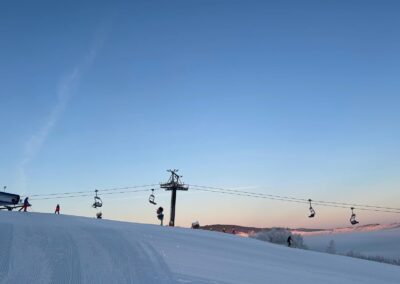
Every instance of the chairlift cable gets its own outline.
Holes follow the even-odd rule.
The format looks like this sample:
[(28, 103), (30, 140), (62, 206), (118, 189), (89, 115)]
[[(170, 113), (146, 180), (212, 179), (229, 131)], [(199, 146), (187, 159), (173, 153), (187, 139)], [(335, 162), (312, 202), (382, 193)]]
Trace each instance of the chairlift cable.
[(193, 185), (189, 184), (189, 186), (194, 187), (204, 188), (209, 189), (222, 190), (232, 192), (242, 193), (249, 194), (254, 194), (258, 195), (267, 196), (275, 198), (289, 199), (291, 200), (302, 201), (306, 203), (308, 203), (308, 199), (298, 198), (286, 196), (275, 195), (263, 193), (258, 193), (240, 190), (228, 189), (229, 188), (213, 187), (209, 186)]
[[(69, 195), (55, 196), (39, 198), (34, 198), (30, 200), (43, 200), (58, 199), (69, 198), (84, 197), (93, 196), (93, 192), (92, 194), (87, 194)], [(100, 196), (103, 195), (118, 194), (133, 193), (142, 192), (146, 192), (150, 190), (148, 189), (142, 189), (138, 190), (130, 190), (114, 192), (109, 192), (101, 193), (97, 194)]]
[[(159, 184), (149, 184), (147, 185), (141, 185), (122, 187), (116, 187), (112, 188), (98, 189), (98, 192), (112, 191), (119, 190), (132, 189), (136, 188), (140, 188), (156, 186)], [(76, 194), (82, 194), (91, 193), (94, 191), (92, 190), (88, 190), (86, 191), (66, 192), (62, 193), (58, 193), (40, 194), (30, 195), (30, 197), (37, 197), (50, 196), (54, 196)]]
[[(294, 197), (277, 195), (239, 190), (217, 187), (197, 185), (189, 185), (192, 190), (202, 191), (216, 193), (249, 197), (261, 198), (265, 199), (289, 202), (294, 203), (307, 204), (309, 203), (309, 199), (298, 198)], [(343, 208), (348, 209), (349, 206), (354, 207), (358, 210), (389, 213), (400, 213), (400, 208), (387, 207), (381, 206), (356, 204), (340, 202), (317, 200), (312, 200), (313, 204), (326, 207)], [(31, 195), (31, 197), (40, 197), (38, 198), (33, 198), (30, 200), (44, 200), (57, 199), (72, 198), (93, 196), (93, 190), (89, 191), (83, 191), (59, 193), (41, 194)], [(124, 190), (129, 189), (152, 187), (160, 184), (149, 184), (147, 185), (141, 185), (121, 187), (107, 188), (98, 190), (99, 195), (122, 194), (128, 193), (145, 192), (152, 189)], [(153, 188), (155, 191), (161, 188)]]
[[(296, 198), (294, 197), (275, 195), (263, 193), (259, 193), (246, 191), (229, 189), (225, 188), (195, 185), (190, 185), (188, 186), (194, 187), (219, 190), (230, 192), (242, 193), (247, 194), (255, 195), (264, 196), (288, 200), (302, 201), (302, 203), (309, 203), (308, 199)], [(313, 203), (321, 205), (325, 204), (340, 205), (347, 206), (342, 208), (354, 207), (361, 208), (361, 207), (374, 209), (378, 209), (391, 210), (400, 211), (400, 208), (389, 207), (370, 205), (366, 205), (350, 203), (327, 201), (317, 200), (313, 200)], [(335, 206), (330, 206), (333, 207)]]
[[(197, 188), (192, 186), (191, 189), (193, 190), (210, 192), (217, 193), (232, 195), (251, 197), (258, 198), (273, 200), (289, 202), (295, 203), (308, 204), (308, 200), (306, 201), (287, 199), (274, 197), (266, 196), (261, 195), (256, 193), (252, 194), (245, 193), (231, 192), (219, 190), (215, 190), (202, 188)], [(358, 210), (369, 211), (377, 212), (390, 213), (395, 213), (400, 214), (400, 211), (393, 211), (377, 209), (369, 208), (365, 208), (357, 207)], [(330, 207), (347, 209), (349, 208), (348, 206), (331, 204), (325, 203), (321, 203), (314, 201), (313, 200), (313, 204), (326, 207)]]

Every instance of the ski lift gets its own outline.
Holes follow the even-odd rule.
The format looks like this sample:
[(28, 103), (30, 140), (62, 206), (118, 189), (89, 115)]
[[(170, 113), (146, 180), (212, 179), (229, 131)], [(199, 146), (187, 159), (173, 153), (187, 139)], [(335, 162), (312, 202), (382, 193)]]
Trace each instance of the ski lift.
[(311, 218), (315, 217), (316, 212), (315, 211), (313, 208), (311, 202), (313, 201), (310, 199), (308, 200), (310, 204), (309, 211), (310, 209), (310, 215), (307, 217)]
[(154, 189), (151, 189), (152, 192), (150, 196), (149, 197), (149, 202), (154, 205), (158, 205), (157, 204), (155, 201)]
[(101, 198), (97, 196), (97, 194), (98, 190), (96, 188), (95, 193), (94, 202), (92, 206), (94, 208), (102, 207), (103, 204)]
[(356, 219), (356, 214), (353, 212), (354, 208), (355, 207), (351, 207), (352, 215), (351, 213), (350, 223), (353, 225), (355, 225), (359, 223)]

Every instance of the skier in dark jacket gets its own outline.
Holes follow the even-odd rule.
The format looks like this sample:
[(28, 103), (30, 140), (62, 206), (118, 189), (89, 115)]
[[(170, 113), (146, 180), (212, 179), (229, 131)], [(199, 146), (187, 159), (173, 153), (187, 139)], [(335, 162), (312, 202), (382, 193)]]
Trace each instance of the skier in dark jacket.
[(58, 203), (55, 210), (55, 214), (60, 214), (60, 206)]
[(31, 206), (30, 205), (29, 203), (29, 199), (27, 196), (24, 200), (23, 205), (20, 209), (19, 211), (21, 211), (23, 209), (24, 212), (27, 212), (27, 207)]
[(159, 225), (163, 226), (163, 218), (164, 220), (163, 208), (161, 207), (160, 206), (157, 210), (157, 217), (161, 222), (161, 224)]
[(288, 247), (291, 247), (292, 245), (292, 238), (290, 235), (287, 240)]

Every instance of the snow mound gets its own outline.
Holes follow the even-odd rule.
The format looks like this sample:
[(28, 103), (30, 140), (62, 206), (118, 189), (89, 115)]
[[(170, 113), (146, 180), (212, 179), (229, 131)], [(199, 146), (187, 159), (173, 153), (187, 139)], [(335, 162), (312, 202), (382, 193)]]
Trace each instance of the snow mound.
[(215, 232), (111, 221), (59, 215), (15, 212), (0, 212), (0, 283), (173, 283), (193, 283), (197, 284), (210, 283), (332, 283), (398, 283), (400, 276), (400, 267), (340, 256), (283, 247), (247, 238)]

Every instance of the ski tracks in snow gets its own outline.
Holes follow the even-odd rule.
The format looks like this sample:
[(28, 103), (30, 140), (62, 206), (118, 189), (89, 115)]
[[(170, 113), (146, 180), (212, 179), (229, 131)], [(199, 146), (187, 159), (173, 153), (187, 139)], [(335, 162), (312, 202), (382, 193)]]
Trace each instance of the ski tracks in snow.
[(14, 225), (10, 223), (1, 223), (0, 246), (0, 283), (59, 284), (116, 283), (120, 284), (127, 283), (166, 284), (175, 283), (173, 274), (161, 255), (155, 250), (151, 244), (142, 239), (129, 239), (128, 235), (113, 229), (89, 225), (72, 227), (61, 222), (55, 226), (38, 226), (30, 225), (26, 226)]
[(49, 238), (41, 238), (42, 243), (51, 273), (50, 283), (59, 283), (61, 284), (68, 283), (81, 284), (81, 271), (80, 260), (76, 244), (67, 229), (57, 227), (53, 227), (46, 234)]
[(8, 273), (10, 257), (11, 246), (12, 244), (13, 226), (10, 224), (0, 223), (1, 230), (0, 237), (0, 283), (3, 283), (3, 281)]
[[(120, 233), (112, 229), (96, 228), (84, 228), (82, 230), (85, 235), (85, 239), (90, 242), (91, 255), (93, 256), (92, 262), (99, 263), (95, 266), (99, 268), (98, 275), (92, 272), (88, 272), (97, 280), (92, 282), (83, 281), (86, 283), (105, 283), (101, 279), (110, 279), (110, 275), (113, 275), (113, 283), (145, 283), (149, 284), (156, 283), (174, 283), (172, 274), (160, 255), (148, 244), (136, 241), (134, 242), (127, 239)], [(108, 277), (97, 277), (105, 273)], [(84, 255), (86, 255), (90, 252), (85, 252)], [(79, 238), (82, 239), (82, 233)]]
[(6, 261), (9, 269), (3, 270), (3, 274), (0, 279), (2, 283), (16, 283), (20, 284), (31, 283), (50, 283), (51, 272), (45, 254), (45, 250), (48, 249), (41, 244), (39, 246), (41, 236), (36, 227), (28, 226), (23, 227), (18, 225), (9, 225), (1, 224), (2, 228), (4, 226), (12, 229), (2, 230), (2, 242), (6, 237), (7, 241), (2, 246), (2, 253), (5, 248), (6, 254), (1, 253), (0, 256), (1, 262)]
[(12, 212), (0, 212), (0, 283), (37, 284), (123, 284), (127, 283), (148, 284), (205, 284), (262, 283), (270, 282), (281, 283), (303, 282), (328, 283), (399, 283), (399, 272), (398, 267), (339, 256), (286, 248), (250, 239), (245, 239), (211, 232), (145, 225), (60, 215)]

